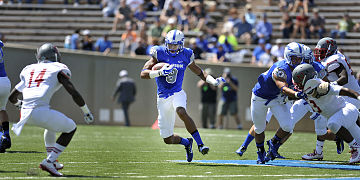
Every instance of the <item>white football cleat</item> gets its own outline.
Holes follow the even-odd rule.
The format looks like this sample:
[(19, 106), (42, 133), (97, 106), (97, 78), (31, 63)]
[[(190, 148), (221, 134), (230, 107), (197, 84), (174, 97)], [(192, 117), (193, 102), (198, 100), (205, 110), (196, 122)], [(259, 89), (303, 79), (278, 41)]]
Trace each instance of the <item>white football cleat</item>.
[(58, 162), (58, 161), (57, 159), (54, 163), (56, 170), (60, 170), (64, 168), (64, 165)]
[(360, 148), (351, 148), (351, 152), (350, 150), (351, 155), (350, 158), (349, 163), (356, 163), (360, 162), (360, 151), (359, 153)]
[(319, 154), (318, 155), (315, 149), (313, 153), (310, 153), (302, 156), (302, 159), (305, 160), (313, 160), (317, 159), (318, 160), (322, 160), (323, 158), (323, 153)]
[(52, 176), (56, 176), (58, 177), (63, 176), (63, 174), (57, 171), (55, 167), (55, 164), (51, 162), (48, 162), (45, 158), (40, 164), (39, 168), (40, 167), (43, 170), (49, 172)]

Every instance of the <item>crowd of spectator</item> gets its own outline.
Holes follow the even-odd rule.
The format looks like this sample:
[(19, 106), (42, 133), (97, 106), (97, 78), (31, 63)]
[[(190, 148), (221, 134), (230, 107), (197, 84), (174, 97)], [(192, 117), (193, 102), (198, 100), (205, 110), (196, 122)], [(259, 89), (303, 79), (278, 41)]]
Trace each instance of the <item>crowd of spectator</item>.
[[(227, 6), (224, 12), (224, 4), (217, 0), (215, 4), (202, 1), (164, 0), (102, 0), (102, 7), (103, 17), (113, 17), (113, 25), (108, 34), (94, 42), (88, 30), (76, 31), (65, 39), (65, 47), (72, 49), (78, 49), (98, 51), (108, 54), (112, 48), (112, 44), (108, 37), (119, 36), (118, 31), (121, 26), (121, 40), (118, 51), (111, 51), (120, 55), (127, 54), (134, 55), (148, 55), (152, 46), (163, 44), (166, 33), (174, 29), (182, 30), (186, 36), (186, 47), (192, 48), (196, 59), (214, 62), (244, 62), (244, 56), (251, 57), (250, 63), (259, 66), (269, 66), (282, 59), (285, 45), (281, 39), (300, 39), (304, 40), (309, 38), (320, 39), (326, 35), (335, 38), (345, 38), (348, 32), (360, 30), (360, 25), (352, 21), (349, 13), (344, 13), (343, 19), (339, 21), (335, 29), (325, 29), (326, 21), (317, 8), (312, 0), (280, 0), (279, 6), (282, 17), (279, 29), (282, 31), (282, 38), (273, 40), (273, 30), (274, 26), (268, 19), (267, 12), (254, 13), (250, 0), (239, 6)], [(217, 23), (210, 17), (210, 13), (217, 11), (225, 14), (223, 22)]]

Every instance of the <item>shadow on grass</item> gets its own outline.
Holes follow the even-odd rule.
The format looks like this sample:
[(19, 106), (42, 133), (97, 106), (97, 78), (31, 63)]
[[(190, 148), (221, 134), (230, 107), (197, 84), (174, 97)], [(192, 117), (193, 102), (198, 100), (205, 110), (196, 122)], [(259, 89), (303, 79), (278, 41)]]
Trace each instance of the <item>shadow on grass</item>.
[(45, 152), (31, 151), (7, 151), (4, 153), (45, 153)]
[(12, 171), (0, 170), (0, 173), (27, 173), (24, 171)]
[[(237, 167), (241, 166), (237, 164), (223, 164), (207, 163), (178, 163), (179, 165), (194, 166), (201, 166), (216, 167), (225, 167), (223, 166), (230, 167)], [(241, 165), (242, 168), (243, 167), (249, 167), (251, 166), (245, 165)]]
[(70, 178), (113, 178), (111, 179), (116, 178), (118, 177), (114, 176), (92, 176), (78, 175), (65, 175), (61, 177)]

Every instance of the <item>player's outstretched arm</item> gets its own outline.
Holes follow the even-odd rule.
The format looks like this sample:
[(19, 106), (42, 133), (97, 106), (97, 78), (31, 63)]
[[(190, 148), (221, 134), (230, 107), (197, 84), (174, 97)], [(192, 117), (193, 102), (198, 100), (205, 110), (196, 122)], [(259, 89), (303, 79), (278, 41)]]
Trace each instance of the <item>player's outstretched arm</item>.
[(80, 94), (75, 88), (74, 86), (70, 81), (67, 75), (66, 76), (63, 72), (59, 72), (57, 76), (58, 77), (58, 81), (63, 85), (66, 90), (72, 97), (74, 101), (81, 109), (83, 111), (84, 117), (85, 122), (88, 123), (88, 124), (93, 122), (94, 120), (94, 118), (92, 114), (86, 104), (84, 100)]
[(203, 81), (205, 81), (210, 84), (214, 86), (218, 86), (221, 82), (225, 82), (225, 79), (223, 77), (219, 77), (215, 79), (215, 78), (210, 75), (205, 73), (195, 62), (194, 60), (189, 66), (188, 66), (191, 71), (195, 74), (199, 76)]
[(342, 87), (339, 93), (340, 96), (347, 96), (360, 100), (360, 94), (353, 90), (343, 87)]
[(297, 92), (288, 87), (288, 84), (286, 82), (286, 75), (285, 71), (281, 70), (282, 69), (278, 69), (274, 71), (272, 75), (273, 77), (273, 79), (276, 85), (280, 90), (280, 92), (288, 96), (293, 99), (301, 99), (303, 94), (302, 92)]

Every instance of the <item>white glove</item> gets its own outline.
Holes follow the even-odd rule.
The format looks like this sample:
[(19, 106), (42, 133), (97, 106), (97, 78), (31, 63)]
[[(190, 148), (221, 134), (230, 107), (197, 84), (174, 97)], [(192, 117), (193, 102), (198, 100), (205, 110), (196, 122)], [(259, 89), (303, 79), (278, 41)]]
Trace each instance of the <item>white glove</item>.
[(172, 65), (168, 66), (163, 66), (159, 71), (159, 75), (162, 76), (166, 76), (171, 73), (174, 68), (174, 66)]
[(222, 77), (219, 77), (215, 79), (210, 75), (207, 75), (206, 80), (206, 82), (214, 86), (218, 86), (222, 81), (223, 83), (227, 81)]
[(94, 122), (94, 118), (92, 114), (86, 104), (84, 106), (80, 107), (83, 112), (84, 116), (84, 119), (87, 124), (89, 124), (93, 122)]
[(18, 109), (21, 109), (22, 105), (22, 100), (17, 99), (19, 100), (14, 104)]

